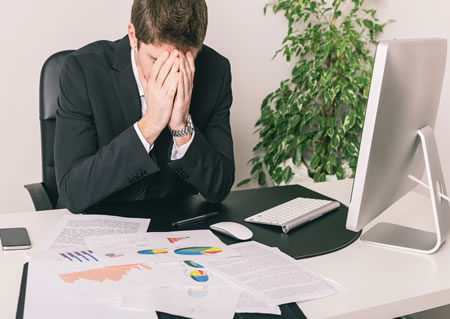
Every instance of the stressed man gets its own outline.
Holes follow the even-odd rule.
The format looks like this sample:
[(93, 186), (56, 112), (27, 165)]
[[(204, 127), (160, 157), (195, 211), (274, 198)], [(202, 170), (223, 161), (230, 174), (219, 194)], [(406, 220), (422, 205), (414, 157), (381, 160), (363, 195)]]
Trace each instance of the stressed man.
[(128, 35), (116, 42), (100, 41), (88, 45), (69, 55), (62, 66), (55, 135), (55, 159), (56, 177), (59, 194), (58, 207), (66, 207), (73, 212), (81, 212), (96, 204), (157, 198), (178, 198), (198, 193), (210, 202), (220, 202), (227, 196), (234, 181), (234, 166), (233, 149), (230, 125), (230, 107), (232, 102), (230, 66), (227, 59), (203, 44), (207, 25), (207, 8), (204, 0), (135, 0), (132, 7), (131, 22), (128, 26)]

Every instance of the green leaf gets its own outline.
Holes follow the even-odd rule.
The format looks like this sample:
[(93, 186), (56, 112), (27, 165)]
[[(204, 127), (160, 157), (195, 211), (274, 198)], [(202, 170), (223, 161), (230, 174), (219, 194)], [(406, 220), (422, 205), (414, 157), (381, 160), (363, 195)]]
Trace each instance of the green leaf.
[(261, 162), (259, 162), (255, 165), (254, 166), (251, 171), (251, 175), (252, 175), (259, 170), (261, 170), (262, 166), (263, 163)]
[(261, 186), (266, 184), (266, 175), (264, 171), (261, 171), (258, 176), (258, 184), (261, 185)]
[(259, 149), (263, 146), (263, 142), (261, 141), (257, 143), (253, 149), (253, 152), (257, 151)]
[(339, 166), (336, 171), (336, 175), (337, 179), (341, 180), (344, 179), (345, 175), (345, 173), (344, 169), (340, 166)]
[(293, 116), (289, 121), (288, 127), (291, 128), (295, 127), (300, 121), (300, 115), (297, 114)]
[(326, 177), (325, 173), (316, 173), (314, 176), (314, 182), (322, 182), (326, 181)]
[(330, 156), (325, 165), (325, 169), (327, 173), (327, 174), (331, 175), (334, 174), (335, 170), (336, 170), (337, 162), (336, 158), (334, 156)]
[(327, 135), (331, 138), (334, 134), (334, 127), (331, 127), (327, 129)]
[(301, 162), (302, 158), (302, 152), (303, 150), (302, 145), (300, 145), (296, 147), (293, 153), (292, 158), (294, 165), (299, 165), (303, 162)]
[(349, 113), (345, 118), (343, 125), (342, 125), (344, 130), (347, 131), (353, 127), (356, 121), (356, 118), (354, 113)]
[(311, 160), (310, 164), (310, 168), (313, 169), (314, 169), (319, 165), (320, 161), (320, 157), (318, 155), (314, 155)]
[(336, 134), (332, 136), (330, 144), (333, 148), (335, 150), (337, 150), (340, 144), (340, 136), (337, 134)]
[(249, 178), (245, 179), (241, 181), (237, 184), (237, 187), (240, 187), (244, 185), (249, 183), (251, 180), (252, 179)]
[(314, 152), (317, 154), (321, 153), (321, 152), (323, 149), (323, 145), (319, 143), (317, 144), (316, 145), (314, 149)]
[(352, 156), (357, 157), (358, 155), (358, 148), (355, 143), (349, 143), (346, 145), (346, 149), (348, 153)]
[(374, 25), (372, 21), (368, 19), (364, 19), (363, 22), (364, 25), (369, 29), (373, 29)]
[(281, 167), (277, 167), (273, 173), (272, 176), (273, 181), (277, 184), (280, 184), (283, 180), (283, 171)]
[(292, 179), (293, 175), (292, 170), (290, 166), (288, 166), (284, 169), (283, 174), (283, 179), (285, 183), (287, 183)]

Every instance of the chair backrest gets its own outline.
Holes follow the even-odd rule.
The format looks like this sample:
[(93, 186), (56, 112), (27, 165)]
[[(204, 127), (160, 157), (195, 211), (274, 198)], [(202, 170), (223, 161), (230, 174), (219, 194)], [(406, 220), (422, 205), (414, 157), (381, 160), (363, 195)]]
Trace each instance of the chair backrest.
[(66, 56), (74, 50), (66, 50), (54, 54), (47, 59), (42, 68), (40, 76), (40, 99), (39, 103), (40, 107), (39, 118), (40, 116), (41, 142), (43, 184), (46, 191), (54, 208), (58, 198), (58, 193), (55, 175), (54, 156), (55, 125), (56, 119), (56, 112), (58, 104), (59, 86), (59, 77), (62, 64)]

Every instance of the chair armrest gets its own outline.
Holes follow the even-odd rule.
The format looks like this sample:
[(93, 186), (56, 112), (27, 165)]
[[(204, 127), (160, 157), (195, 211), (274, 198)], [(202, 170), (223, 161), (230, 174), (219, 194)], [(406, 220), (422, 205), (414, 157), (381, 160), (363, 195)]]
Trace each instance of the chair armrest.
[(47, 193), (42, 183), (35, 183), (33, 184), (24, 185), (24, 186), (28, 191), (33, 202), (36, 211), (49, 210), (54, 209), (49, 198)]

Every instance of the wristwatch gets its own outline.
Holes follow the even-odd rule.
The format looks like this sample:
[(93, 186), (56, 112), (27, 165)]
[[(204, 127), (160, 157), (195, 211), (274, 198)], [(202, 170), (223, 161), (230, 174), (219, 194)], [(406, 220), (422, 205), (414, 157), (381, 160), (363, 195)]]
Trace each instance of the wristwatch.
[(176, 137), (180, 137), (188, 135), (194, 132), (194, 128), (190, 114), (188, 114), (187, 119), (186, 127), (182, 129), (178, 130), (173, 130), (168, 126), (170, 132), (172, 136)]

